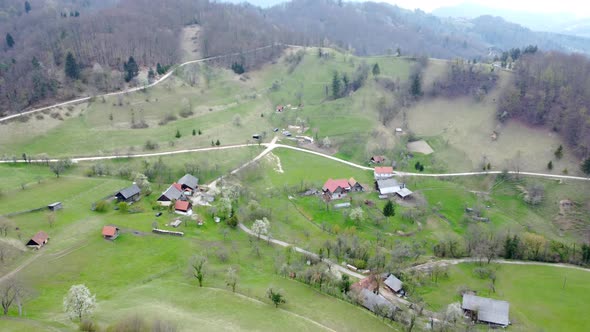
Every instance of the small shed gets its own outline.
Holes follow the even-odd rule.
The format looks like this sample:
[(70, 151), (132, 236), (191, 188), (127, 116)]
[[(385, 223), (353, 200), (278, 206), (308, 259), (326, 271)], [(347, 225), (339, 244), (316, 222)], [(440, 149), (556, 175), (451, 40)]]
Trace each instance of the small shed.
[(40, 231), (34, 235), (27, 243), (26, 246), (32, 248), (38, 249), (42, 247), (48, 242), (49, 238), (48, 234), (42, 231)]
[(352, 205), (351, 204), (350, 202), (344, 202), (346, 203), (335, 204), (334, 207), (336, 209), (344, 208), (348, 208)]
[(177, 219), (171, 223), (170, 222), (170, 226), (174, 227), (175, 228), (179, 227), (181, 224), (183, 222), (179, 219)]
[(112, 240), (116, 239), (119, 235), (119, 228), (115, 226), (109, 225), (103, 227), (102, 232), (103, 237), (108, 240)]
[(179, 200), (175, 202), (175, 213), (185, 215), (192, 215), (192, 205), (190, 202), (186, 201), (181, 201)]
[(360, 192), (364, 191), (364, 187), (357, 181), (353, 178), (351, 178), (348, 180), (350, 187), (350, 191), (355, 192)]
[(402, 290), (402, 285), (403, 285), (402, 281), (392, 274), (391, 274), (384, 280), (384, 284), (393, 291), (393, 292), (398, 293)]
[(119, 202), (125, 202), (130, 203), (135, 202), (139, 200), (140, 196), (141, 189), (139, 187), (136, 183), (133, 183), (132, 186), (123, 189), (116, 193), (115, 196)]
[(397, 193), (395, 193), (403, 199), (407, 199), (406, 198), (411, 196), (413, 193), (412, 191), (405, 187), (404, 187), (397, 191)]
[(63, 207), (61, 202), (56, 202), (48, 205), (48, 209), (51, 211), (56, 211), (62, 209)]

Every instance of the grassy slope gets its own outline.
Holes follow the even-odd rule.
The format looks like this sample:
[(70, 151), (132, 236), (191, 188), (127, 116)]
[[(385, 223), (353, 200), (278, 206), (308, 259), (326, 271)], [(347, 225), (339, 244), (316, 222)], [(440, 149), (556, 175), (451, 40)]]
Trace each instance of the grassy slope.
[(439, 281), (437, 285), (421, 288), (422, 295), (431, 308), (439, 310), (450, 303), (460, 301), (457, 289), (461, 286), (467, 286), (471, 289), (477, 291), (480, 296), (489, 297), (510, 301), (510, 318), (513, 324), (510, 330), (523, 331), (538, 330), (557, 331), (566, 329), (570, 331), (585, 331), (590, 323), (589, 317), (584, 314), (584, 305), (590, 298), (590, 286), (587, 282), (588, 272), (569, 269), (562, 269), (553, 267), (502, 265), (494, 266), (497, 270), (496, 293), (490, 293), (488, 286), (489, 282), (475, 277), (472, 271), (476, 264), (461, 264), (457, 266), (452, 266), (449, 272), (450, 279)]
[[(0, 330), (19, 330), (23, 326), (39, 324), (60, 329), (72, 329), (72, 325), (62, 313), (61, 300), (71, 284), (84, 283), (96, 294), (99, 305), (94, 318), (104, 327), (121, 318), (136, 314), (148, 317), (159, 317), (177, 322), (182, 330), (193, 330), (195, 326), (218, 330), (248, 330), (257, 329), (318, 330), (321, 324), (335, 330), (357, 330), (363, 326), (375, 330), (388, 330), (387, 326), (364, 310), (322, 294), (300, 283), (278, 277), (274, 272), (274, 260), (282, 253), (281, 249), (261, 243), (261, 258), (254, 257), (250, 249), (249, 238), (241, 231), (231, 231), (225, 241), (220, 231), (226, 226), (213, 223), (208, 217), (205, 225), (199, 228), (194, 223), (180, 228), (188, 235), (183, 238), (157, 236), (150, 233), (151, 225), (155, 219), (149, 207), (154, 197), (145, 198), (138, 205), (146, 212), (124, 215), (114, 210), (105, 214), (94, 213), (89, 210), (91, 203), (128, 182), (104, 177), (96, 179), (67, 175), (59, 179), (47, 180), (24, 191), (16, 191), (1, 199), (11, 199), (7, 204), (0, 204), (6, 210), (19, 207), (12, 203), (23, 201), (28, 197), (53, 197), (63, 199), (65, 208), (57, 213), (56, 224), (52, 229), (47, 226), (44, 212), (23, 215), (13, 218), (24, 238), (40, 229), (46, 230), (51, 238), (49, 244), (39, 252), (28, 252), (10, 266), (14, 267), (29, 259), (35, 259), (17, 275), (36, 290), (35, 295), (25, 306), (27, 321), (0, 320)], [(193, 253), (209, 256), (209, 271), (205, 280), (206, 289), (199, 288), (191, 277), (187, 276), (187, 260)], [(283, 289), (289, 302), (277, 311), (264, 297), (266, 288), (271, 285)], [(232, 294), (225, 286), (224, 273), (230, 265), (239, 268), (240, 280), (237, 291), (243, 295)], [(114, 242), (104, 241), (100, 235), (100, 228), (106, 224), (114, 224), (122, 229), (122, 235)], [(228, 253), (228, 261), (223, 262), (216, 257), (220, 249)], [(158, 221), (161, 225), (174, 217), (166, 212)], [(17, 238), (17, 233), (12, 229), (8, 236)], [(206, 210), (202, 209), (197, 212), (206, 215)], [(352, 317), (344, 321), (338, 317)]]

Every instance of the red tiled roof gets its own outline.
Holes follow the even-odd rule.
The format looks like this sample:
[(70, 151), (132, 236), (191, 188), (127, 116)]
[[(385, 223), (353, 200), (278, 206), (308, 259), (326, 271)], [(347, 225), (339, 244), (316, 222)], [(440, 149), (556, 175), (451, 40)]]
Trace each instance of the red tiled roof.
[(175, 204), (175, 209), (181, 211), (188, 211), (190, 207), (190, 203), (187, 201), (183, 201), (178, 200)]
[(393, 167), (375, 167), (375, 173), (378, 174), (392, 174), (393, 172)]
[(32, 238), (32, 240), (36, 243), (40, 245), (47, 241), (49, 237), (48, 234), (42, 231), (37, 232)]
[(339, 187), (343, 189), (351, 188), (350, 187), (348, 180), (344, 179), (328, 179), (323, 188), (324, 191), (328, 191), (332, 193)]
[(104, 226), (102, 231), (102, 235), (105, 236), (115, 236), (117, 232), (117, 227), (113, 226)]
[(179, 190), (182, 191), (182, 185), (177, 183), (173, 183), (172, 186), (173, 186)]

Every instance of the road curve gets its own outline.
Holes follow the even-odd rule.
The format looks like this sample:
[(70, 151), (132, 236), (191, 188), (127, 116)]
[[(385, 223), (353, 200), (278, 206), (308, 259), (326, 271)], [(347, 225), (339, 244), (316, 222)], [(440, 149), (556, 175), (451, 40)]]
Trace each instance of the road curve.
[[(265, 235), (260, 235), (259, 238), (263, 240), (283, 247), (287, 247), (291, 246), (296, 252), (304, 254), (312, 257), (319, 260), (321, 258), (316, 254), (301, 248), (292, 245), (286, 242), (279, 240), (271, 238)], [(329, 259), (323, 258), (322, 261), (328, 264), (331, 268), (348, 275), (358, 279), (362, 279), (366, 277), (366, 276), (350, 270), (340, 265), (335, 263)], [(238, 225), (239, 228), (251, 236), (257, 237), (259, 236), (241, 222)]]
[(114, 92), (98, 95), (82, 97), (48, 106), (34, 109), (27, 111), (23, 111), (19, 113), (0, 118), (0, 123), (25, 115), (27, 115), (43, 111), (58, 107), (70, 105), (88, 101), (92, 98), (107, 97), (140, 91), (144, 89), (153, 87), (161, 83), (167, 79), (178, 69), (187, 65), (209, 61), (242, 54), (250, 53), (277, 46), (288, 46), (290, 45), (278, 44), (273, 44), (241, 52), (226, 54), (188, 61), (180, 64), (172, 68), (164, 75), (154, 82), (144, 86), (136, 87)]

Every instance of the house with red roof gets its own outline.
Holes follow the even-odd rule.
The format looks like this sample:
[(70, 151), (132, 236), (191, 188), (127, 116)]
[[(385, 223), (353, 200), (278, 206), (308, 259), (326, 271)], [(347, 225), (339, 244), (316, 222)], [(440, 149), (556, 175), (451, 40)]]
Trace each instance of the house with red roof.
[(390, 167), (375, 167), (374, 170), (374, 176), (375, 180), (384, 179), (390, 178), (394, 176), (394, 172), (393, 167), (388, 166)]
[(113, 240), (117, 238), (119, 234), (119, 228), (115, 226), (109, 225), (108, 226), (104, 226), (102, 231), (102, 235), (105, 239), (109, 240)]
[(45, 245), (48, 242), (49, 238), (48, 234), (42, 231), (40, 231), (34, 235), (27, 243), (26, 246), (32, 248), (39, 249)]
[(349, 182), (345, 179), (333, 179), (329, 178), (323, 186), (322, 191), (331, 199), (339, 199), (345, 197), (351, 189)]
[(177, 200), (175, 203), (175, 213), (188, 216), (192, 215), (192, 205), (190, 202), (186, 201)]

